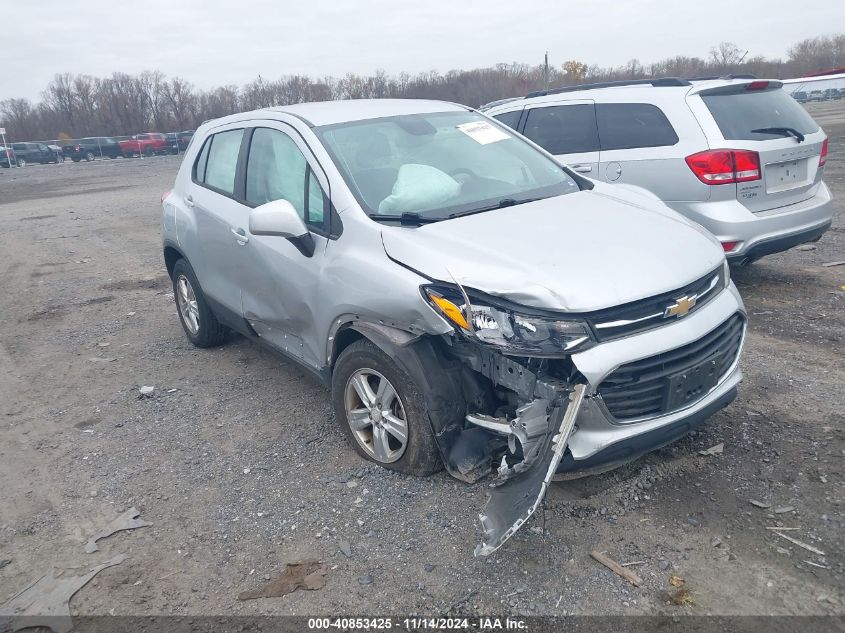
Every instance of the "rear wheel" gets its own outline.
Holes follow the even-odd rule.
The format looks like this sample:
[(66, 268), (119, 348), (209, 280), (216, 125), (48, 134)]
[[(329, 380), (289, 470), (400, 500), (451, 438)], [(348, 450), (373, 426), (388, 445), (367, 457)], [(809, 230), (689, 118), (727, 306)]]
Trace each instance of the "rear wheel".
[(416, 384), (395, 362), (371, 342), (365, 339), (352, 344), (339, 355), (333, 374), (332, 383), (332, 397), (335, 413), (345, 433), (361, 456), (385, 468), (419, 476), (428, 475), (440, 469), (440, 460), (435, 440), (427, 416), (424, 398)]
[(144, 150), (144, 155), (149, 158), (155, 155), (155, 151), (150, 147), (149, 147)]
[(95, 158), (95, 154), (91, 151), (89, 151), (85, 153), (85, 160), (88, 162), (92, 162)]
[(220, 344), (226, 339), (227, 329), (218, 322), (203, 294), (193, 270), (185, 259), (180, 259), (174, 266), (172, 277), (174, 296), (178, 311), (180, 320), (187, 337), (195, 346), (203, 348), (215, 346)]
[(81, 158), (77, 157), (73, 157), (72, 160), (73, 162), (77, 162), (77, 163), (81, 161)]
[(17, 161), (18, 167), (24, 168), (27, 166), (27, 162), (26, 159), (18, 159)]

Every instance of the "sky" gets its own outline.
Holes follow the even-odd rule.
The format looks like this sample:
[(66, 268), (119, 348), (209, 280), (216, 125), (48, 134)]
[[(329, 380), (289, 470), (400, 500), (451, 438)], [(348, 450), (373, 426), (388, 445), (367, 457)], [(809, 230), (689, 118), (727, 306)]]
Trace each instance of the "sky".
[(200, 89), (226, 84), (242, 85), (260, 76), (270, 80), (286, 74), (326, 75), (369, 74), (380, 68), (391, 74), (485, 67), (501, 62), (541, 63), (546, 50), (554, 66), (572, 58), (600, 66), (621, 65), (634, 57), (644, 64), (677, 55), (706, 57), (711, 47), (723, 41), (733, 41), (752, 56), (784, 57), (789, 46), (803, 39), (845, 29), (845, 0), (814, 0), (811, 11), (797, 11), (795, 0), (708, 0), (520, 0), (516, 1), (440, 0), (237, 0), (1, 0), (0, 5), (0, 98), (25, 97), (35, 100), (56, 73), (65, 72), (105, 76), (117, 71), (135, 74), (147, 69), (185, 78)]

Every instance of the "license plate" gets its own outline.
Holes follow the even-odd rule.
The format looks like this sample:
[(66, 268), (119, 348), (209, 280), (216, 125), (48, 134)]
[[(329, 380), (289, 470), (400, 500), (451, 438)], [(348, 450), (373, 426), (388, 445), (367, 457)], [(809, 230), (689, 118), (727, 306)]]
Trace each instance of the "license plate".
[(765, 174), (768, 193), (778, 192), (794, 188), (805, 184), (807, 179), (807, 159), (771, 164), (767, 165)]
[(692, 403), (705, 396), (718, 382), (718, 368), (716, 359), (711, 359), (689, 369), (669, 377), (669, 386), (666, 396), (666, 405), (664, 410), (671, 411)]

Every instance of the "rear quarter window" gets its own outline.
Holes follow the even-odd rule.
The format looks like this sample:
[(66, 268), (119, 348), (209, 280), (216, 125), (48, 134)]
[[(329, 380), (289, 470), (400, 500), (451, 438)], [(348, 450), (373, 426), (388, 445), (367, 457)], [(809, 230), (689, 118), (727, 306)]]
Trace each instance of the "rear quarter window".
[(680, 140), (673, 127), (661, 109), (651, 104), (637, 103), (621, 104), (596, 104), (596, 112), (601, 150), (612, 150), (657, 147), (674, 145)]
[(782, 137), (783, 135), (752, 131), (765, 128), (788, 127), (796, 130), (802, 134), (810, 134), (818, 131), (819, 127), (803, 107), (781, 89), (770, 90), (748, 91), (725, 93), (701, 94), (702, 99), (712, 115), (725, 140), (765, 140)]

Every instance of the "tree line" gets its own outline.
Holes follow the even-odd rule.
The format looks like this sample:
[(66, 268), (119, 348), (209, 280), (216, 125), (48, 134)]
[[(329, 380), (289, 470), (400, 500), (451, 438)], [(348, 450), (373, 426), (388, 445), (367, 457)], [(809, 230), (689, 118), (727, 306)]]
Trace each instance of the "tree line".
[(380, 70), (370, 75), (347, 74), (342, 77), (315, 78), (302, 75), (287, 75), (271, 81), (260, 77), (242, 86), (226, 85), (202, 91), (183, 78), (165, 76), (161, 71), (146, 71), (136, 75), (117, 72), (107, 77), (65, 73), (55, 75), (36, 104), (25, 98), (11, 98), (0, 102), (0, 117), (10, 139), (23, 140), (74, 138), (86, 136), (125, 135), (146, 131), (177, 131), (195, 128), (204, 121), (241, 111), (308, 101), (366, 98), (428, 98), (457, 102), (475, 107), (497, 99), (527, 94), (546, 85), (554, 87), (590, 82), (674, 76), (681, 77), (718, 76), (731, 73), (773, 78), (797, 77), (819, 70), (845, 66), (845, 33), (806, 39), (790, 47), (785, 60), (752, 55), (734, 43), (724, 42), (712, 48), (708, 58), (678, 56), (645, 65), (635, 58), (620, 66), (602, 67), (573, 59), (554, 67), (513, 63), (478, 69), (391, 75)]

